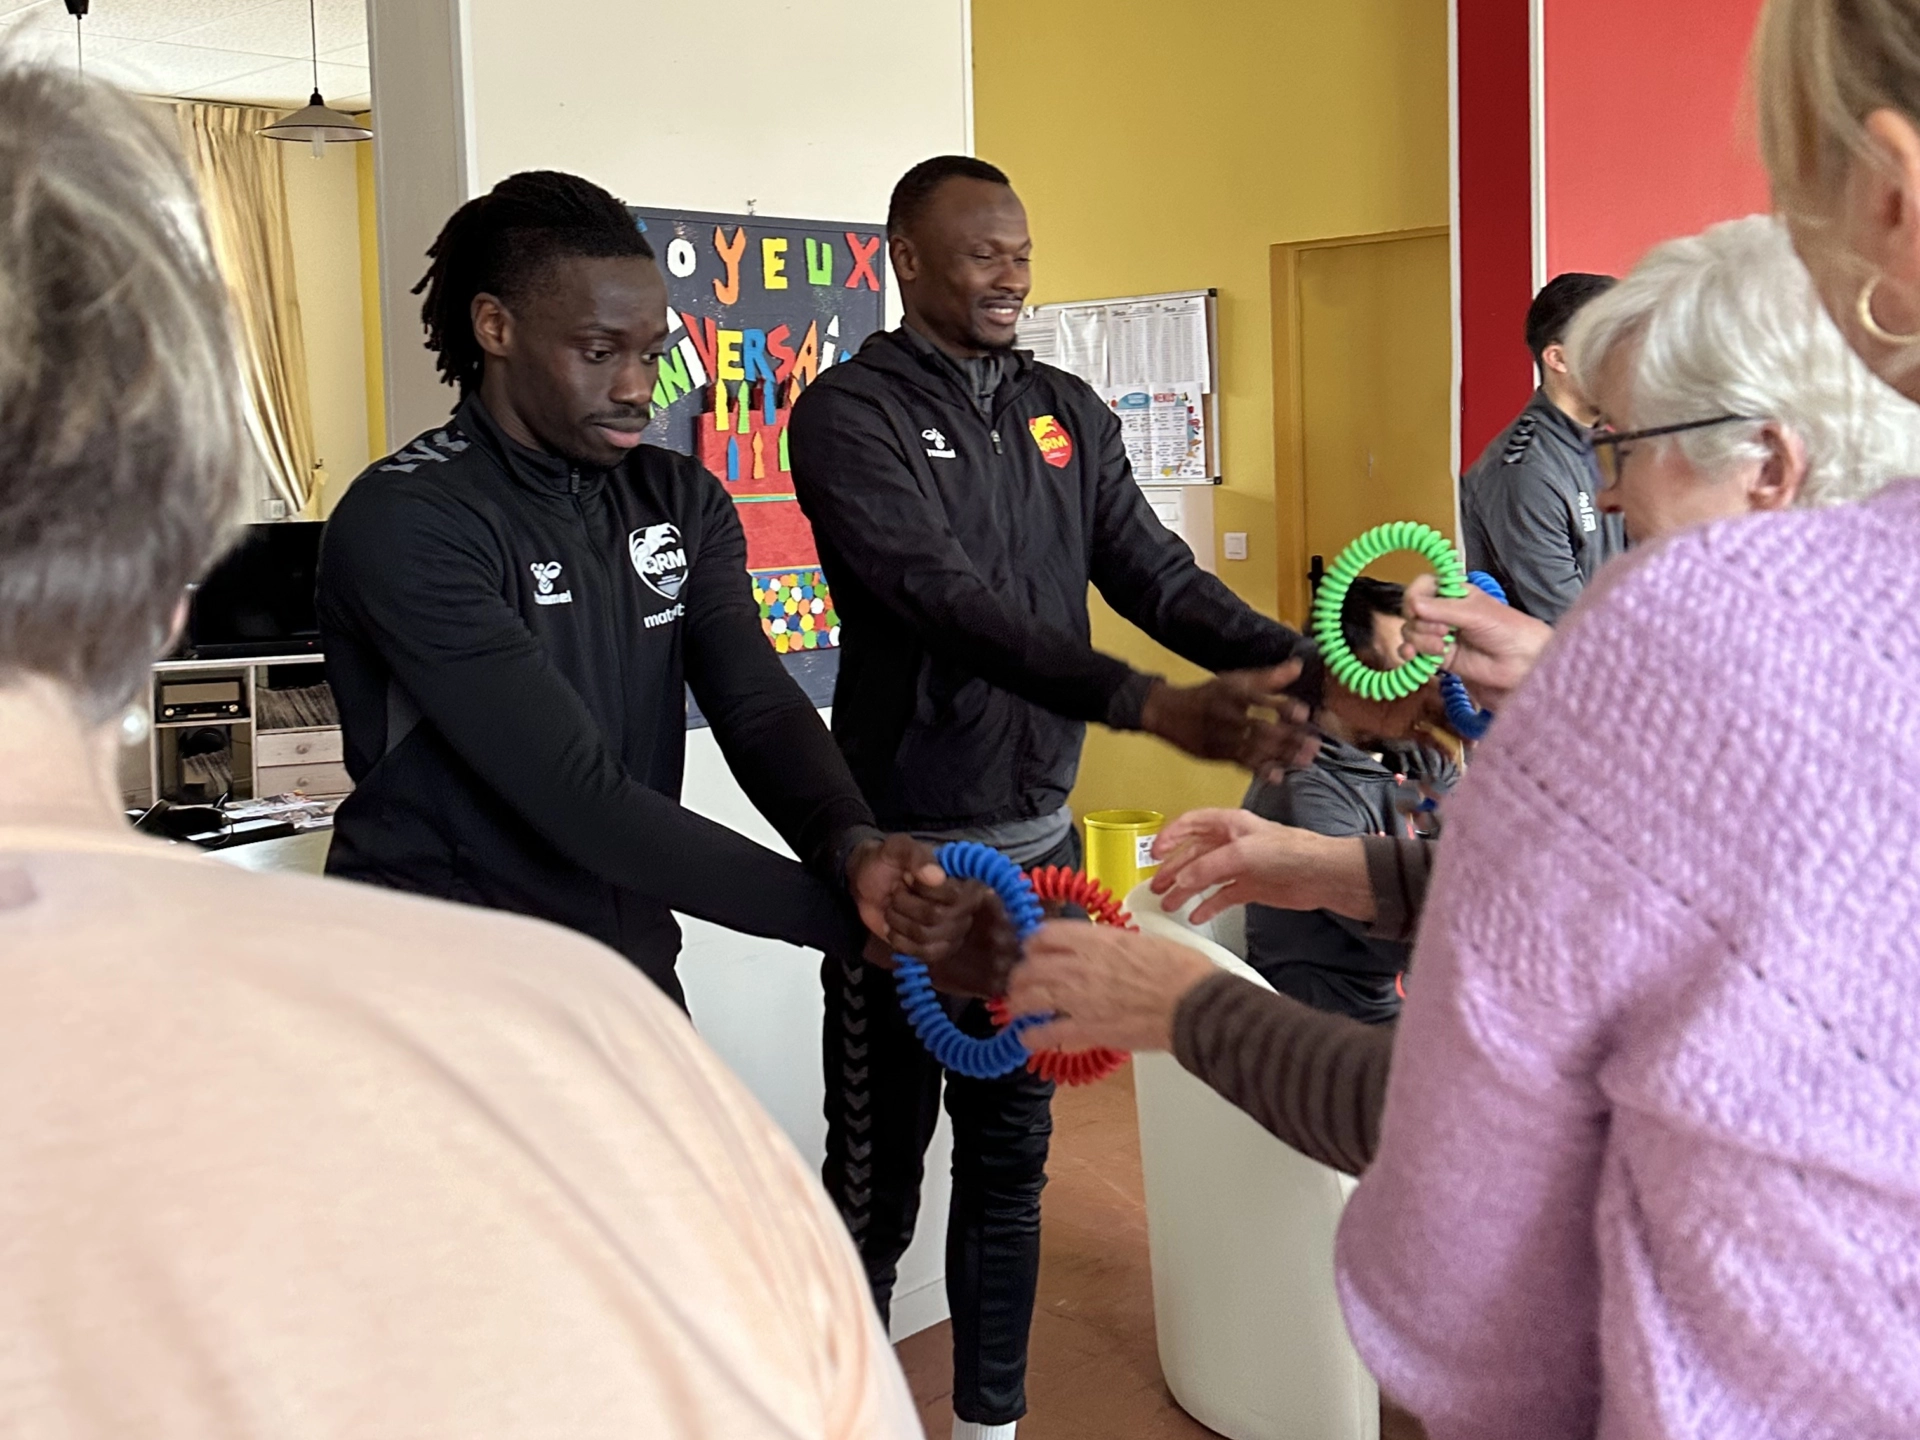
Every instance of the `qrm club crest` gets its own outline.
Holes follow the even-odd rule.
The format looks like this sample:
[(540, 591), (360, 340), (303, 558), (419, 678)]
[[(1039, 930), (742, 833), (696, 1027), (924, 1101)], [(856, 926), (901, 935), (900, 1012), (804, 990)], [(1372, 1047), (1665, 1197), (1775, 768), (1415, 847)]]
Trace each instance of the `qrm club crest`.
[(678, 528), (669, 522), (642, 527), (630, 533), (628, 547), (631, 560), (636, 572), (648, 587), (669, 601), (677, 599), (687, 575), (688, 561)]

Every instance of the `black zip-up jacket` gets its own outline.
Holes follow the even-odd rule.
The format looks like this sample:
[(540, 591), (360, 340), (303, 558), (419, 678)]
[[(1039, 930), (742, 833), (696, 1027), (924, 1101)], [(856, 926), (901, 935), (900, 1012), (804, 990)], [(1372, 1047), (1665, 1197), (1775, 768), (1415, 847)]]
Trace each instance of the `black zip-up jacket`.
[[(339, 808), (328, 866), (330, 873), (553, 920), (613, 945), (679, 1000), (673, 969), (680, 935), (670, 911), (840, 954), (858, 954), (863, 934), (841, 882), (846, 852), (874, 832), (870, 813), (818, 716), (764, 639), (745, 570), (744, 535), (723, 486), (689, 457), (643, 445), (612, 471), (589, 470), (509, 441), (475, 396), (464, 400), (451, 422), (374, 465), (350, 487), (326, 529), (317, 591), (327, 669), (340, 709), (353, 794)], [(689, 684), (745, 792), (806, 863), (806, 869), (679, 805)]]
[(1083, 380), (1018, 352), (983, 415), (958, 364), (898, 331), (870, 337), (857, 356), (823, 373), (793, 407), (789, 443), (796, 490), (812, 526), (842, 624), (832, 729), (867, 797), (886, 825), (932, 831), (1036, 817), (1057, 812), (1074, 784), (1086, 721), (1135, 730), (1151, 679), (1090, 645), (1089, 581), (1120, 614), (1175, 652), (1213, 671), (1277, 664), (1312, 649), (1300, 635), (1254, 611), (1196, 563), (1190, 550), (1155, 517), (1133, 478), (1116, 416)]

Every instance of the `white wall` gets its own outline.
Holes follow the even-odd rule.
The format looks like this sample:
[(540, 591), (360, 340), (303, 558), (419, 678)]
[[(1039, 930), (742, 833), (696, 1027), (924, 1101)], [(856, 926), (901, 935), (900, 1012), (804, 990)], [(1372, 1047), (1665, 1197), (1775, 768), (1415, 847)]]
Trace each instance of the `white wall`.
[[(554, 168), (586, 175), (633, 204), (850, 221), (882, 221), (891, 185), (910, 164), (934, 154), (971, 151), (969, 0), (815, 0), (745, 0), (731, 7), (626, 3), (614, 0), (370, 0), (389, 438), (394, 445), (445, 416), (451, 393), (436, 387), (419, 343), (418, 300), (405, 293), (424, 268), (425, 247), (456, 203), (521, 169)], [(823, 1150), (818, 957), (688, 921), (681, 971), (697, 1023), (813, 1161)], [(948, 1163), (943, 1121), (919, 1234), (901, 1269), (894, 1333), (907, 1333), (945, 1317), (942, 1266)], [(728, 776), (709, 731), (690, 733), (686, 803), (755, 837), (778, 844)]]
[(367, 422), (365, 337), (363, 331), (357, 146), (334, 143), (318, 158), (305, 146), (284, 146), (283, 167), (307, 365), (316, 452), (334, 494), (363, 470), (370, 459)]
[(586, 175), (635, 204), (836, 220), (881, 221), (892, 182), (911, 164), (932, 154), (968, 150), (971, 140), (968, 21), (965, 0), (814, 0), (746, 0), (731, 6), (608, 3), (604, 0), (469, 0), (476, 182), (484, 187), (523, 168), (564, 168)]
[(395, 449), (446, 418), (453, 404), (453, 392), (441, 384), (423, 344), (419, 298), (409, 292), (427, 268), (427, 250), (447, 218), (471, 193), (469, 123), (465, 110), (466, 76), (461, 40), (463, 0), (366, 0), (372, 75), (383, 360), (388, 447)]

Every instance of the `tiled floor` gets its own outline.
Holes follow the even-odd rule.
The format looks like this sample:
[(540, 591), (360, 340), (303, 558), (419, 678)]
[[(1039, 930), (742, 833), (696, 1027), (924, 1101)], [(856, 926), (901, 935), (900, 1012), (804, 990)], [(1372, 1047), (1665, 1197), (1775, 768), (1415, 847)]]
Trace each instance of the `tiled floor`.
[[(1130, 1068), (1100, 1085), (1061, 1091), (1057, 1099), (1049, 1185), (1045, 1193), (1042, 1268), (1031, 1346), (1028, 1391), (1030, 1414), (1019, 1426), (1020, 1440), (1182, 1440), (1215, 1435), (1179, 1409), (1162, 1381), (1155, 1349), (1147, 1237)], [(947, 1440), (951, 1425), (951, 1340), (945, 1324), (907, 1339), (898, 1349), (931, 1440)], [(1388, 1410), (1382, 1440), (1419, 1440), (1419, 1431), (1410, 1418)]]

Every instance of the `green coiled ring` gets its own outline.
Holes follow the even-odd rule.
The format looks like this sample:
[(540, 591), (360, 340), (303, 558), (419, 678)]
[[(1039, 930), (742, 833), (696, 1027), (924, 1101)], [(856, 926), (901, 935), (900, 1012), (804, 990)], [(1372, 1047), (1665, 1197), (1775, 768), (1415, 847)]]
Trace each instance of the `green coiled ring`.
[(1327, 669), (1342, 686), (1364, 698), (1380, 702), (1406, 698), (1431, 680), (1443, 666), (1440, 657), (1422, 654), (1389, 671), (1376, 670), (1355, 656), (1342, 634), (1341, 611), (1352, 582), (1374, 561), (1397, 550), (1418, 554), (1432, 566), (1438, 582), (1438, 594), (1444, 598), (1460, 598), (1468, 592), (1465, 565), (1452, 543), (1442, 533), (1420, 522), (1402, 521), (1383, 524), (1364, 533), (1342, 551), (1320, 582), (1312, 608), (1312, 629)]

